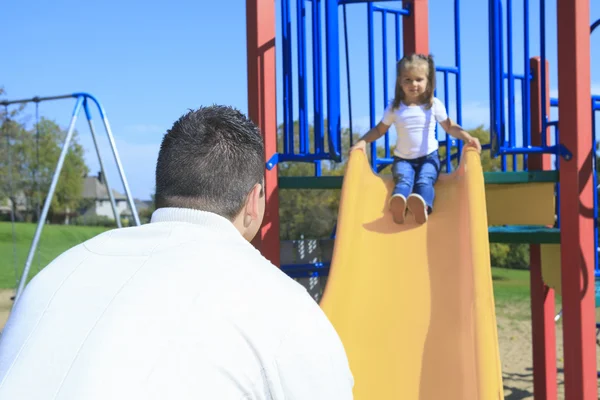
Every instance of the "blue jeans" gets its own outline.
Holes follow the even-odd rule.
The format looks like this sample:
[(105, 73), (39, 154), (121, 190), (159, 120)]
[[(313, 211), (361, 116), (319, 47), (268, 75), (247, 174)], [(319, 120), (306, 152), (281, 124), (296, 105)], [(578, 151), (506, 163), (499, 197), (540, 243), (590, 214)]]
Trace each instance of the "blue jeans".
[(393, 194), (401, 194), (406, 198), (413, 192), (420, 195), (424, 200), (428, 207), (431, 213), (435, 196), (434, 185), (437, 181), (441, 167), (438, 151), (437, 150), (425, 156), (415, 159), (403, 159), (395, 156), (392, 168), (392, 173), (395, 184)]

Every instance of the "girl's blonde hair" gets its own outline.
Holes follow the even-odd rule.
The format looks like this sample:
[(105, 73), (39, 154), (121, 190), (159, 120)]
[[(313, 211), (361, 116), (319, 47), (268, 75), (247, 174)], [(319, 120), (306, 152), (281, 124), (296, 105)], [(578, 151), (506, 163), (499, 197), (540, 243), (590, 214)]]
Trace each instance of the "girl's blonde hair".
[(397, 64), (397, 69), (395, 89), (395, 95), (392, 106), (394, 109), (398, 108), (405, 97), (405, 95), (402, 89), (402, 83), (401, 78), (402, 72), (414, 67), (418, 64), (426, 64), (428, 68), (428, 81), (426, 90), (421, 99), (421, 103), (426, 105), (426, 109), (430, 109), (432, 107), (433, 103), (435, 84), (435, 79), (436, 75), (435, 66), (432, 55), (416, 54), (413, 53), (402, 58)]

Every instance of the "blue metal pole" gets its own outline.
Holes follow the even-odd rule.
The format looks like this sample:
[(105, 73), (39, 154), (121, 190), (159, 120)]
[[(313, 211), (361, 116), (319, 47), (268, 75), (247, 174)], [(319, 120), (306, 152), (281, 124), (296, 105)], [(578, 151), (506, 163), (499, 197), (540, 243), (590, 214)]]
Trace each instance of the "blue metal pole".
[[(500, 148), (504, 148), (506, 140), (506, 119), (504, 101), (504, 82), (503, 78), (504, 70), (504, 66), (503, 57), (504, 59), (503, 45), (504, 37), (502, 33), (503, 31), (503, 20), (502, 15), (503, 9), (501, 0), (498, 0), (497, 7), (497, 23), (496, 27), (497, 31), (497, 38), (499, 45), (497, 50), (498, 54), (497, 60), (498, 80), (499, 90), (498, 103), (500, 119), (500, 132), (499, 136), (501, 139), (500, 144)], [(503, 155), (501, 161), (502, 171), (506, 172), (507, 168), (506, 155)]]
[(100, 102), (93, 96), (87, 93), (76, 93), (72, 96), (85, 96), (85, 98), (93, 101), (96, 105), (102, 119), (117, 168), (118, 173), (119, 173), (130, 209), (136, 225), (141, 225), (136, 207), (124, 171), (116, 146), (113, 134), (106, 114)]
[[(446, 132), (445, 136), (446, 154), (446, 170), (449, 174), (452, 170), (451, 157), (451, 151), (452, 149), (450, 136)], [(449, 93), (448, 76), (448, 72), (444, 71), (443, 73), (444, 85), (444, 101), (446, 110), (449, 110)]]
[(66, 156), (69, 150), (75, 128), (75, 124), (82, 107), (85, 96), (78, 96), (75, 105), (67, 133), (51, 182), (36, 229), (31, 247), (28, 254), (24, 268), (16, 293), (14, 303), (17, 303), (24, 289), (30, 269), (38, 245), (42, 230), (46, 220), (52, 200), (58, 181)]
[[(460, 32), (460, 0), (455, 0), (455, 5), (454, 9), (455, 17), (454, 23), (455, 33), (455, 63), (457, 70), (456, 75), (456, 101), (457, 123), (462, 126), (462, 80), (461, 57)], [(458, 146), (457, 161), (459, 164), (461, 157), (463, 144), (462, 141), (458, 141)]]
[[(322, 54), (321, 21), (321, 0), (312, 0), (312, 14), (313, 66), (314, 120), (313, 126), (314, 132), (314, 153), (319, 155), (323, 153), (324, 135), (323, 96)], [(321, 176), (321, 160), (315, 161), (315, 176)]]
[[(369, 2), (369, 3), (373, 1), (385, 2), (388, 1), (397, 1), (395, 0), (339, 0), (339, 3), (340, 5), (345, 4), (353, 4)], [(403, 12), (399, 10), (397, 10), (400, 12)]]
[[(523, 130), (522, 134), (523, 138), (523, 146), (527, 147), (531, 145), (531, 136), (530, 132), (531, 122), (531, 99), (530, 82), (531, 78), (530, 61), (530, 47), (529, 38), (530, 34), (529, 21), (529, 0), (524, 0), (524, 78), (522, 81), (522, 96), (523, 100), (522, 113)], [(528, 155), (523, 155), (523, 164), (524, 170), (528, 170)]]
[(321, 30), (321, 0), (312, 0), (312, 13), (313, 67), (313, 90), (314, 96), (313, 100), (314, 108), (314, 120), (313, 124), (314, 134), (314, 151), (316, 155), (322, 153), (323, 141), (323, 122), (322, 101), (323, 97), (322, 76), (322, 59)]
[(540, 0), (540, 36), (541, 70), (541, 74), (540, 78), (541, 82), (541, 103), (542, 117), (541, 126), (542, 130), (541, 141), (541, 146), (546, 148), (547, 142), (545, 132), (546, 133), (548, 117), (546, 113), (546, 59), (546, 21), (545, 0)]
[[(373, 4), (368, 2), (367, 9), (368, 37), (368, 41), (369, 83), (369, 95), (370, 117), (370, 126), (373, 127), (376, 125), (375, 102), (375, 83), (374, 46), (373, 11)], [(377, 164), (376, 142), (371, 142), (371, 164), (374, 169)]]
[[(387, 64), (388, 60), (387, 53), (387, 16), (386, 11), (381, 11), (382, 19), (382, 44), (383, 66), (383, 107), (385, 108), (387, 105), (389, 100), (388, 97), (388, 68)], [(389, 132), (390, 131), (386, 132), (384, 137), (385, 155), (386, 159), (390, 157), (390, 149)]]
[(291, 32), (291, 25), (289, 5), (289, 0), (282, 0), (281, 4), (282, 22), (282, 45), (283, 57), (282, 56), (283, 69), (283, 152), (289, 154), (293, 153), (294, 132), (293, 111), (293, 86), (292, 81)]
[(92, 118), (91, 113), (89, 109), (88, 102), (87, 98), (85, 98), (83, 103), (83, 107), (87, 118), (93, 142), (98, 158), (99, 164), (103, 177), (103, 178), (109, 198), (110, 203), (112, 208), (114, 217), (118, 228), (121, 228), (122, 226), (116, 203), (112, 189), (110, 184), (108, 175), (106, 172), (98, 144)]
[[(515, 113), (514, 77), (513, 66), (513, 47), (512, 0), (507, 0), (507, 52), (508, 74), (508, 112), (509, 134), (509, 147), (516, 147)], [(513, 170), (517, 170), (517, 158), (515, 153), (512, 157), (513, 161)]]
[(596, 28), (598, 28), (600, 25), (600, 19), (597, 20), (591, 25), (590, 30), (590, 34), (594, 32)]
[(401, 19), (399, 14), (395, 14), (395, 38), (396, 58), (396, 62), (398, 62), (401, 58), (401, 48), (402, 42), (401, 44), (400, 29)]
[[(349, 46), (347, 20), (346, 5), (343, 5), (343, 20), (345, 44), (345, 53), (347, 86), (348, 98), (349, 127), (349, 132), (350, 146), (353, 146), (353, 127), (352, 108), (351, 87), (350, 70), (349, 63), (350, 65), (349, 54)], [(340, 139), (340, 150), (342, 147)]]
[(592, 158), (593, 188), (593, 198), (594, 220), (594, 225), (595, 265), (595, 271), (598, 272), (599, 268), (598, 239), (598, 177), (597, 168), (596, 151), (597, 147), (596, 138), (596, 105), (595, 99), (593, 96), (592, 99)]
[(488, 0), (488, 46), (489, 50), (488, 55), (488, 68), (490, 72), (489, 89), (489, 97), (490, 107), (489, 111), (490, 123), (490, 151), (493, 158), (495, 153), (496, 129), (496, 115), (495, 98), (496, 86), (495, 82), (496, 78), (495, 63), (495, 24), (494, 15), (495, 0)]
[(307, 89), (306, 66), (306, 36), (305, 15), (306, 13), (305, 0), (297, 0), (297, 41), (298, 63), (298, 81), (299, 103), (299, 153), (306, 154), (309, 148), (308, 119)]
[(327, 96), (327, 119), (328, 117), (327, 130), (329, 152), (333, 159), (340, 161), (342, 152), (341, 125), (341, 103), (340, 84), (341, 80), (340, 73), (339, 29), (337, 0), (326, 0), (325, 4), (326, 32), (326, 66), (327, 80), (326, 84)]

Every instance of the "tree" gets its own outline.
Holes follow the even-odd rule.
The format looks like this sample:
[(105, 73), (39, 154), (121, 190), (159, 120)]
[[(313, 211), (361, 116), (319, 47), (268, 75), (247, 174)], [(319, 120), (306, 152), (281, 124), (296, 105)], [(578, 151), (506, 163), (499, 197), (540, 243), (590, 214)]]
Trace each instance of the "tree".
[[(46, 197), (67, 132), (59, 127), (56, 122), (43, 118), (29, 129), (26, 128), (26, 122), (29, 117), (23, 114), (22, 109), (17, 109), (7, 116), (4, 110), (0, 110), (0, 116), (2, 123), (0, 131), (3, 137), (3, 145), (0, 151), (0, 198), (10, 198), (14, 206), (20, 199), (24, 210), (23, 216), (15, 206), (15, 214), (19, 220), (38, 220), (41, 209)], [(84, 151), (78, 140), (77, 132), (74, 132), (51, 204), (50, 213), (55, 215), (68, 214), (76, 209), (81, 199), (84, 178), (89, 171), (84, 161)], [(12, 172), (12, 186), (9, 178)], [(10, 164), (8, 157), (9, 151), (11, 156)]]

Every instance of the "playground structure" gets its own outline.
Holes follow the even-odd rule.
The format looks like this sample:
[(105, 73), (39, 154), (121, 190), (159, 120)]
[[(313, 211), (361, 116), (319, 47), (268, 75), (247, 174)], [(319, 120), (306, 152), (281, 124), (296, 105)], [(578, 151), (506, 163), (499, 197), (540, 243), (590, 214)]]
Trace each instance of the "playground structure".
[[(141, 225), (137, 211), (116, 146), (113, 134), (105, 111), (100, 102), (90, 94), (81, 92), (65, 95), (42, 97), (35, 97), (27, 99), (0, 101), (0, 105), (5, 107), (5, 119), (9, 118), (9, 106), (15, 104), (36, 103), (36, 128), (39, 122), (38, 106), (40, 102), (68, 99), (72, 98), (76, 99), (65, 139), (47, 192), (34, 235), (16, 292), (14, 300), (16, 304), (26, 285), (29, 273), (40, 239), (65, 159), (68, 153), (77, 120), (82, 108), (84, 109), (104, 180), (110, 201), (116, 224), (118, 228), (122, 227), (113, 192), (106, 173), (97, 138), (90, 107), (91, 103), (95, 104), (99, 113), (106, 131), (108, 139), (121, 181), (123, 185), (129, 206), (136, 225)], [(11, 138), (6, 134), (6, 140), (9, 157), (11, 148)], [(14, 224), (14, 217), (11, 206), (11, 219)], [(12, 180), (10, 186), (12, 187)]]
[[(422, 340), (392, 329), (389, 324), (409, 322), (436, 324), (437, 312), (426, 322), (414, 315), (406, 320), (398, 320), (409, 311), (401, 307), (406, 300), (391, 294), (401, 286), (363, 286), (357, 280), (381, 281), (375, 270), (394, 283), (415, 282), (414, 269), (433, 270), (439, 263), (421, 258), (443, 239), (424, 244), (416, 239), (425, 229), (407, 229), (374, 239), (367, 227), (370, 221), (385, 217), (385, 178), (369, 177), (359, 165), (367, 162), (354, 152), (350, 157), (346, 177), (320, 177), (321, 160), (339, 160), (342, 155), (341, 118), (341, 43), (349, 54), (346, 22), (340, 34), (339, 15), (346, 17), (346, 7), (366, 7), (369, 77), (347, 77), (348, 94), (352, 80), (369, 79), (369, 113), (371, 126), (376, 125), (376, 87), (382, 90), (384, 104), (391, 100), (388, 96), (386, 34), (383, 35), (383, 88), (375, 84), (374, 17), (381, 14), (383, 26), (391, 15), (395, 22), (395, 58), (410, 52), (429, 53), (428, 7), (437, 0), (371, 2), (363, 0), (296, 0), (297, 65), (293, 63), (291, 0), (281, 0), (281, 51), (276, 45), (276, 16), (273, 1), (247, 0), (248, 100), (250, 117), (259, 124), (265, 138), (267, 212), (256, 244), (275, 265), (280, 265), (279, 244), (278, 189), (342, 188), (342, 200), (332, 263), (292, 268), (295, 274), (331, 274), (321, 304), (343, 338), (357, 382), (357, 397), (393, 398), (399, 390), (381, 382), (397, 378), (403, 367), (384, 355), (374, 334), (364, 333), (362, 338), (355, 332), (366, 325), (371, 332), (388, 329), (394, 343), (383, 349), (397, 358), (403, 341)], [(600, 24), (600, 19), (590, 26), (590, 0), (557, 0), (558, 66), (550, 66), (546, 56), (546, 3), (539, 0), (540, 56), (530, 54), (530, 1), (523, 0), (523, 59), (514, 60), (514, 28), (512, 0), (489, 0), (490, 114), (491, 143), (487, 149), (501, 159), (502, 172), (484, 172), (486, 201), (484, 213), (476, 202), (462, 214), (476, 226), (487, 220), (489, 242), (530, 244), (533, 369), (535, 399), (557, 399), (557, 382), (555, 322), (555, 292), (562, 297), (565, 392), (566, 399), (597, 399), (595, 296), (595, 279), (598, 275), (596, 141), (593, 129), (600, 106), (600, 96), (591, 96), (590, 35)], [(470, 366), (473, 379), (445, 394), (445, 398), (498, 398), (497, 351), (492, 343), (470, 338), (480, 359)], [(457, 122), (461, 124), (460, 1), (454, 0), (455, 66), (438, 66), (438, 95), (449, 105), (448, 75), (455, 75)], [(491, 277), (479, 275), (469, 293), (473, 301), (462, 308), (444, 310), (457, 318), (466, 310), (474, 311), (474, 321), (496, 322), (492, 310), (478, 307), (489, 292)], [(278, 152), (277, 139), (276, 52), (281, 52), (283, 63), (283, 152)], [(368, 263), (362, 253), (374, 251), (368, 245), (393, 240), (395, 247), (418, 253), (404, 258), (391, 257)], [(310, 43), (313, 51), (314, 144), (309, 143), (306, 47)], [(277, 162), (315, 162), (315, 177), (278, 177)], [(446, 148), (446, 172), (473, 160), (462, 160), (462, 145), (446, 137), (439, 145)], [(370, 169), (378, 173), (391, 163), (389, 135), (384, 137), (385, 157), (378, 158), (375, 144), (371, 145)], [(376, 209), (357, 211), (352, 199), (378, 186), (368, 203)], [(379, 303), (378, 317), (367, 318), (364, 311), (377, 305), (367, 297), (378, 291), (378, 297), (392, 296), (392, 303)], [(515, 89), (519, 84), (521, 96), (522, 136), (517, 138)], [(559, 98), (551, 98), (549, 88), (549, 68), (557, 67)], [(437, 227), (449, 238), (442, 215), (431, 215), (429, 234)], [(439, 336), (434, 347), (443, 352), (456, 342)], [(473, 275), (489, 267), (489, 260), (478, 259), (473, 265)], [(307, 42), (305, 26), (310, 2), (312, 43)], [(444, 300), (452, 304), (455, 299), (451, 289), (433, 294), (433, 281), (430, 296), (447, 295)], [(422, 399), (423, 394), (407, 383), (405, 396)], [(472, 249), (473, 259), (487, 249), (485, 240)], [(294, 137), (294, 107), (298, 108), (299, 133)], [(486, 327), (475, 322), (474, 335), (481, 338)], [(417, 302), (412, 312), (428, 313), (428, 307)], [(489, 373), (487, 384), (476, 382), (474, 376)], [(550, 120), (550, 107), (558, 107), (558, 120)], [(365, 353), (372, 349), (382, 358), (368, 358)], [(460, 243), (455, 243), (448, 251), (459, 252)], [(297, 78), (298, 96), (291, 91)], [(421, 353), (409, 355), (414, 364)], [(361, 380), (367, 381), (373, 391), (369, 392)], [(519, 62), (524, 72), (515, 73)], [(402, 4), (399, 10), (386, 5)], [(323, 88), (328, 96), (323, 105)], [(517, 155), (522, 155), (522, 164), (517, 163)], [(457, 201), (451, 195), (448, 204)], [(508, 213), (512, 205), (518, 211)], [(430, 377), (421, 376), (425, 384)]]

